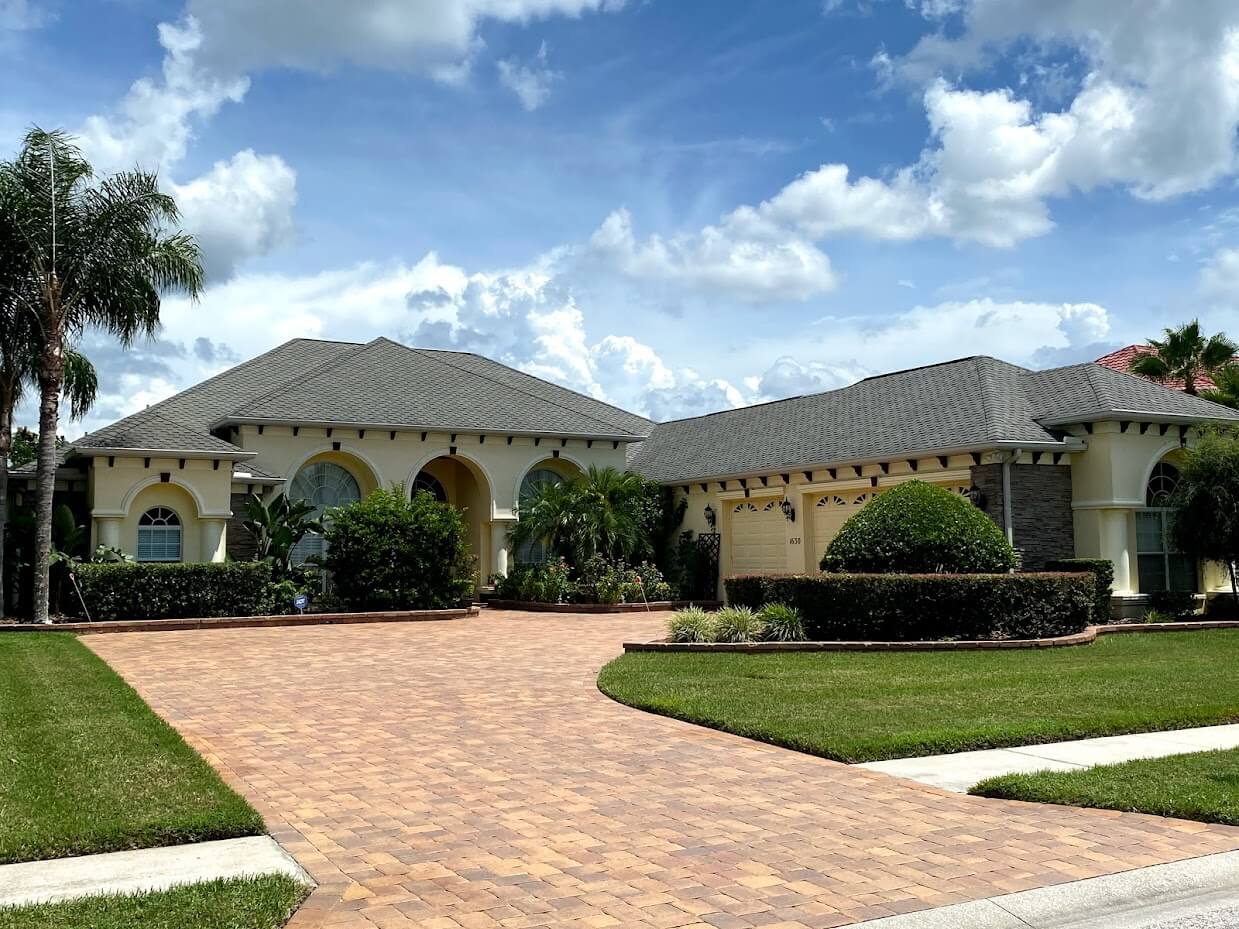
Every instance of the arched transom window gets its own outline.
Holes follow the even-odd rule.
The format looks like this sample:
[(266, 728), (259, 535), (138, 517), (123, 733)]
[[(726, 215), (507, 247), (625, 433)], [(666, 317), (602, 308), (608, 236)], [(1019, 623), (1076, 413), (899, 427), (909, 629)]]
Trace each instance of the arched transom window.
[(418, 473), (413, 483), (412, 494), (415, 495), (420, 492), (430, 493), (436, 500), (442, 503), (447, 503), (447, 493), (441, 481), (427, 471), (423, 470)]
[(179, 562), (182, 557), (182, 528), (180, 519), (176, 512), (166, 507), (154, 507), (144, 512), (139, 519), (137, 549), (136, 557), (139, 562)]
[[(319, 461), (309, 464), (300, 470), (292, 481), (288, 492), (290, 499), (307, 501), (315, 506), (314, 517), (321, 520), (328, 509), (349, 504), (362, 498), (358, 482), (346, 468), (332, 462)], [(309, 533), (294, 547), (293, 562), (300, 564), (312, 555), (322, 555), (325, 550), (323, 537), (316, 533)]]
[[(565, 480), (561, 474), (548, 468), (534, 468), (524, 478), (521, 484), (518, 507), (527, 506), (530, 500), (544, 487), (561, 483)], [(539, 540), (531, 540), (523, 545), (515, 555), (518, 563), (542, 563), (548, 560), (551, 553), (545, 543)]]
[(1170, 590), (1179, 591), (1195, 591), (1197, 587), (1197, 564), (1191, 557), (1176, 551), (1169, 530), (1170, 517), (1169, 502), (1179, 483), (1179, 470), (1167, 462), (1160, 462), (1155, 466), (1146, 487), (1146, 508), (1136, 512), (1138, 579), (1141, 594)]

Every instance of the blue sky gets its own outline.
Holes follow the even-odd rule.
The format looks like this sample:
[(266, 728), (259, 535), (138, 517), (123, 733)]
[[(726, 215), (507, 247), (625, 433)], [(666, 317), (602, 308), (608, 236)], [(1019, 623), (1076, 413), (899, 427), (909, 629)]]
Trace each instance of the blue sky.
[(85, 346), (101, 367), (104, 397), (83, 429), (111, 420), (295, 335), (362, 340), (382, 334), (420, 345), (476, 351), (660, 419), (838, 386), (868, 374), (983, 352), (1035, 367), (1084, 360), (1198, 314), (1209, 328), (1239, 330), (1239, 209), (1235, 133), (1239, 117), (1239, 8), (1226, 0), (793, 0), (777, 3), (644, 0), (372, 0), (306, 5), (293, 0), (0, 0), (0, 136), (11, 149), (29, 124), (70, 129), (100, 168), (153, 167), (184, 208), (186, 228), (202, 241), (211, 285), (198, 305), (169, 298), (161, 340), (127, 354), (89, 334)]

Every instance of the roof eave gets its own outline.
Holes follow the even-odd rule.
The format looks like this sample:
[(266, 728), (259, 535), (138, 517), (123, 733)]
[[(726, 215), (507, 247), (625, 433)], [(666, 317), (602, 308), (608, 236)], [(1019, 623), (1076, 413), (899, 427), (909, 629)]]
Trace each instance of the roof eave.
[(1098, 412), (1056, 417), (1036, 420), (1041, 426), (1049, 427), (1098, 422), (1114, 422), (1138, 419), (1149, 421), (1191, 425), (1206, 423), (1223, 423), (1239, 425), (1239, 414), (1233, 417), (1192, 415), (1188, 414), (1173, 414), (1136, 410), (1107, 410)]
[(71, 446), (65, 453), (73, 457), (127, 456), (132, 457), (140, 456), (149, 457), (195, 459), (210, 460), (214, 459), (243, 460), (256, 457), (257, 452), (238, 448), (230, 450), (151, 448), (100, 446)]
[(705, 474), (688, 477), (666, 478), (655, 478), (659, 483), (669, 485), (700, 482), (734, 480), (755, 475), (777, 473), (784, 471), (814, 471), (840, 467), (860, 466), (925, 457), (980, 453), (988, 451), (1005, 450), (1068, 452), (1083, 450), (1083, 444), (1069, 437), (1063, 441), (1034, 441), (1000, 440), (971, 445), (940, 448), (914, 449), (886, 455), (804, 463), (791, 463), (769, 468), (727, 473)]
[(566, 432), (551, 430), (485, 429), (464, 426), (371, 422), (316, 420), (305, 420), (286, 418), (247, 417), (228, 416), (210, 424), (211, 430), (234, 425), (288, 426), (331, 429), (341, 428), (415, 432), (443, 432), (470, 435), (507, 435), (533, 437), (573, 438), (598, 441), (609, 441), (627, 443), (645, 441), (648, 436), (625, 433), (606, 433)]

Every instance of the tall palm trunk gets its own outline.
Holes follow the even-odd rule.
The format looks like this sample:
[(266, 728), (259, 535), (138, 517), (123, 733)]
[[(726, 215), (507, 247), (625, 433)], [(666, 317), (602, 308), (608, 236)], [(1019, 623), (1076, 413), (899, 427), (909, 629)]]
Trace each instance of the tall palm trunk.
[(36, 531), (33, 588), (35, 623), (49, 623), (50, 563), (52, 544), (52, 517), (57, 465), (57, 441), (59, 421), (59, 404), (64, 372), (64, 342), (63, 327), (59, 324), (60, 304), (60, 284), (53, 273), (46, 296), (49, 323), (44, 326), (44, 340), (41, 348), (38, 376), (40, 391), (40, 431), (37, 455)]

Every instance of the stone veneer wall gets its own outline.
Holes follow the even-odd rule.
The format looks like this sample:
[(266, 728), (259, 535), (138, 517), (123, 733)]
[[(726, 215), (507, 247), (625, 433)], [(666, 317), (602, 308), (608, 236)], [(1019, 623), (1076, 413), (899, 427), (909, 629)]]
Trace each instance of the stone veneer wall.
[(244, 528), (243, 524), (246, 518), (245, 506), (250, 495), (246, 493), (232, 493), (230, 500), (230, 507), (232, 514), (227, 526), (226, 553), (233, 561), (249, 561), (253, 559), (256, 549), (255, 540), (249, 531)]
[[(1022, 554), (1022, 570), (1042, 570), (1047, 561), (1074, 556), (1074, 531), (1072, 507), (1072, 485), (1070, 465), (1011, 465), (1011, 485), (1014, 547)], [(985, 464), (971, 468), (973, 485), (982, 491), (986, 499), (984, 510), (999, 527), (1004, 529), (1002, 466), (998, 464)]]

